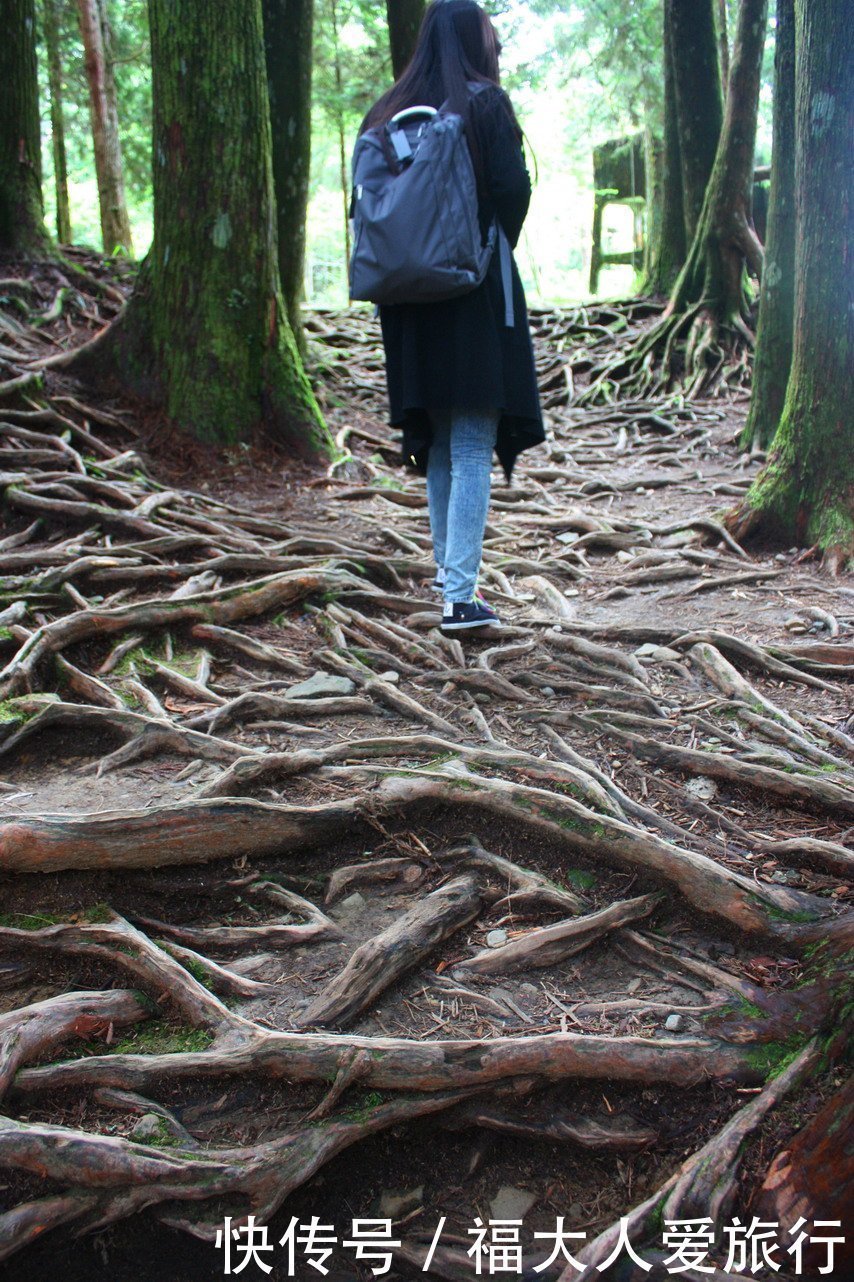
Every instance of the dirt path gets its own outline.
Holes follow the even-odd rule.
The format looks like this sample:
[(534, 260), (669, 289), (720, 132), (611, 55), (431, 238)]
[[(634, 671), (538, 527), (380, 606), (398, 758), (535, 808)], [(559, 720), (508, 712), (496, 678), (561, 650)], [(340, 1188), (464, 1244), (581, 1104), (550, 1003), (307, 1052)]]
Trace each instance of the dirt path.
[[(601, 347), (648, 321), (646, 307), (535, 314), (539, 371), (553, 439), (523, 458), (510, 487), (496, 476), (481, 588), (502, 614), (503, 630), (460, 641), (440, 634), (423, 480), (402, 475), (384, 415), (377, 327), (363, 317), (323, 312), (310, 322), (326, 409), (346, 456), (325, 476), (285, 477), (285, 461), (258, 449), (221, 456), (154, 434), (126, 404), (96, 405), (58, 369), (44, 389), (0, 390), (3, 479), (0, 854), (0, 1249), (9, 1279), (50, 1259), (71, 1278), (219, 1278), (223, 1256), (210, 1244), (225, 1215), (270, 1218), (270, 1241), (315, 1214), (347, 1238), (354, 1216), (389, 1217), (402, 1244), (389, 1277), (418, 1277), (436, 1224), (446, 1217), (430, 1276), (470, 1277), (474, 1219), (519, 1218), (528, 1268), (547, 1254), (532, 1236), (556, 1225), (586, 1234), (589, 1266), (611, 1253), (610, 1226), (652, 1197), (652, 1207), (632, 1220), (634, 1241), (654, 1261), (654, 1215), (733, 1217), (764, 1170), (725, 1129), (738, 1112), (766, 1158), (842, 1081), (833, 1053), (850, 924), (854, 775), (850, 693), (854, 591), (792, 553), (747, 552), (723, 538), (719, 516), (755, 470), (734, 448), (745, 400), (574, 404)], [(11, 378), (46, 344), (22, 326)], [(339, 1245), (330, 1277), (372, 1276)], [(709, 1142), (719, 1169), (716, 1189), (691, 1158)], [(288, 1276), (282, 1247), (272, 1277)]]

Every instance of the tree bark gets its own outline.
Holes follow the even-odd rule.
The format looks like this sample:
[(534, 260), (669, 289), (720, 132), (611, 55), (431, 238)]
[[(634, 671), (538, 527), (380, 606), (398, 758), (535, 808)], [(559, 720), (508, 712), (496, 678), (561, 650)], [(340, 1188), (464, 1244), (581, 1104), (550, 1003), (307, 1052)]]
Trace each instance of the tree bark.
[(70, 244), (72, 237), (69, 198), (68, 192), (62, 84), (62, 65), (59, 32), (59, 12), (57, 0), (44, 0), (43, 8), (45, 39), (47, 49), (50, 97), (51, 124), (56, 206), (56, 231), (59, 244)]
[(311, 147), (311, 93), (313, 53), (313, 0), (263, 0), (264, 33), (272, 135), (272, 159), (277, 215), (278, 262), (283, 295), (291, 328), (301, 353), (305, 350), (301, 311), (304, 288), (304, 272)]
[(742, 441), (744, 448), (766, 448), (772, 441), (782, 415), (792, 358), (795, 279), (795, 33), (794, 0), (777, 0), (772, 167), (767, 235), (750, 410)]
[(106, 350), (129, 386), (163, 406), (171, 419), (207, 440), (225, 444), (246, 440), (260, 427), (305, 457), (329, 450), (329, 439), (302, 365), (288, 320), (279, 279), (267, 82), (265, 70), (261, 0), (227, 0), (201, 9), (190, 0), (152, 0), (150, 7), (154, 142), (154, 241), (127, 309), (112, 331)]
[(394, 78), (398, 79), (409, 62), (414, 51), (425, 9), (425, 0), (386, 0), (386, 4), (389, 38)]
[(14, 252), (37, 253), (47, 250), (48, 240), (43, 218), (38, 90), (35, 30), (35, 0), (4, 0), (3, 38), (0, 42), (0, 247)]
[(725, 97), (728, 89), (730, 66), (730, 56), (728, 30), (728, 23), (727, 0), (717, 0), (717, 33), (719, 52), (719, 60), (722, 88)]
[[(761, 1219), (777, 1221), (788, 1230), (801, 1217), (810, 1220), (845, 1220), (854, 1187), (854, 1078), (850, 1080), (829, 1099), (820, 1112), (798, 1132), (772, 1162), (752, 1209)], [(805, 1245), (803, 1267), (814, 1277), (827, 1264), (827, 1248), (818, 1243)], [(839, 1276), (850, 1275), (854, 1265), (854, 1244), (849, 1237), (848, 1241), (839, 1245), (834, 1254), (834, 1271)], [(820, 1236), (842, 1236), (841, 1232), (827, 1229)]]
[(664, 90), (664, 125), (662, 142), (654, 140), (647, 149), (654, 162), (647, 165), (648, 185), (648, 208), (652, 211), (649, 220), (647, 269), (641, 292), (652, 294), (669, 294), (684, 264), (686, 255), (685, 218), (683, 203), (682, 171), (669, 4), (664, 9), (663, 52)]
[(330, 6), (333, 38), (334, 60), (334, 74), (336, 94), (335, 120), (338, 145), (339, 179), (342, 201), (344, 236), (344, 261), (345, 281), (348, 277), (351, 249), (349, 210), (350, 200), (349, 196), (346, 130), (342, 104), (343, 98), (343, 72), (341, 63), (338, 14), (336, 0), (331, 0)]
[(848, 403), (854, 321), (854, 279), (850, 270), (850, 248), (854, 231), (854, 204), (841, 196), (849, 180), (851, 135), (854, 130), (854, 80), (849, 73), (854, 49), (854, 29), (845, 10), (832, 0), (795, 0), (796, 77), (795, 293), (793, 357), (784, 410), (769, 461), (749, 492), (743, 505), (729, 516), (729, 529), (746, 533), (758, 528), (773, 538), (820, 548), (830, 569), (839, 570), (854, 554), (854, 425)]
[(724, 124), (699, 223), (684, 267), (669, 303), (670, 313), (683, 313), (693, 306), (703, 306), (688, 344), (686, 366), (701, 367), (715, 347), (720, 325), (732, 325), (753, 340), (746, 326), (749, 310), (744, 281), (744, 262), (757, 275), (761, 274), (762, 250), (752, 225), (751, 212), (755, 140), (761, 67), (767, 18), (768, 0), (742, 0), (734, 47)]
[(98, 190), (103, 247), (106, 254), (121, 252), (133, 255), (132, 235), (126, 205), (115, 87), (111, 57), (111, 37), (104, 0), (78, 0), (80, 28), (85, 51), (86, 74), (89, 86), (90, 112)]
[(714, 0), (666, 0), (666, 25), (669, 30), (678, 123), (686, 245), (690, 245), (698, 224), (708, 183), (711, 176), (722, 126), (723, 104), (714, 7)]

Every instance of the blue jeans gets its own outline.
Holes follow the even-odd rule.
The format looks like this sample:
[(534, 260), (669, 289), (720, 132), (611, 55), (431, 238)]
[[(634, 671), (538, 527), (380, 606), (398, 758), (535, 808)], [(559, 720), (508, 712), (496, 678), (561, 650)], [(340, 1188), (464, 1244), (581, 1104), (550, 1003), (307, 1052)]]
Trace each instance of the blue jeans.
[(444, 414), (431, 414), (433, 434), (428, 456), (427, 487), (430, 520), (436, 565), (445, 569), (444, 599), (451, 602), (471, 602), (476, 588), (489, 502), (492, 459), (499, 417), (495, 410), (480, 411), (454, 411)]

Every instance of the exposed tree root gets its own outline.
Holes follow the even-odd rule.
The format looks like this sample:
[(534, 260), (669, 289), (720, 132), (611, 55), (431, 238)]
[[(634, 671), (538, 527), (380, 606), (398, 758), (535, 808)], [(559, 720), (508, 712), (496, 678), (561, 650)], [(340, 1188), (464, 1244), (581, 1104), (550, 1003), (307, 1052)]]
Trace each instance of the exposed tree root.
[[(0, 920), (0, 1094), (0, 1167), (22, 1172), (25, 1201), (0, 1213), (0, 1258), (30, 1246), (46, 1229), (81, 1233), (149, 1208), (163, 1222), (210, 1240), (225, 1216), (266, 1218), (333, 1155), (373, 1134), (435, 1113), (442, 1129), (472, 1129), (476, 1155), (496, 1133), (520, 1148), (546, 1141), (537, 1170), (573, 1145), (629, 1164), (605, 1214), (627, 1215), (631, 1239), (652, 1263), (661, 1214), (720, 1217), (736, 1208), (741, 1150), (762, 1117), (817, 1064), (814, 1044), (786, 1069), (786, 1060), (844, 1019), (843, 974), (852, 944), (847, 898), (854, 751), (844, 694), (854, 672), (847, 592), (785, 562), (752, 557), (714, 516), (721, 495), (743, 496), (751, 477), (729, 463), (728, 396), (747, 385), (749, 334), (717, 330), (702, 305), (670, 318), (646, 302), (531, 313), (550, 442), (493, 495), (481, 583), (504, 615), (504, 631), (488, 639), (443, 636), (426, 584), (432, 573), (424, 481), (388, 485), (398, 450), (377, 409), (384, 388), (376, 325), (350, 315), (316, 318), (340, 402), (338, 443), (354, 452), (295, 495), (243, 507), (216, 499), (217, 484), (152, 479), (128, 416), (54, 390), (45, 341), (77, 306), (53, 281), (17, 292), (40, 326), (0, 314), (2, 369), (0, 595), (0, 877), (10, 901)], [(759, 644), (735, 605), (731, 633), (716, 624), (716, 602), (746, 600), (763, 583), (816, 641)], [(675, 1124), (680, 1089), (714, 1085), (718, 1132), (676, 1172), (703, 1108)], [(452, 1238), (434, 1251), (431, 1276), (470, 1278), (473, 1262)], [(783, 1157), (771, 1172), (788, 1215), (803, 1195)], [(582, 1253), (588, 1279), (618, 1241), (616, 1223)], [(142, 1113), (157, 1121), (151, 1144), (100, 1132), (126, 1132)], [(427, 1250), (408, 1241), (396, 1254), (421, 1268)], [(597, 1174), (590, 1184), (590, 1222), (603, 1220)], [(658, 1191), (638, 1207), (634, 1173)], [(760, 1088), (742, 1112), (735, 1085)], [(602, 1093), (608, 1116), (576, 1097)], [(55, 1125), (85, 1104), (84, 1124)], [(312, 699), (291, 687), (321, 677)], [(101, 894), (111, 905), (70, 912)], [(653, 397), (665, 382), (687, 397)], [(703, 780), (695, 796), (681, 776)]]
[(402, 974), (427, 956), (437, 944), (475, 917), (481, 907), (481, 898), (476, 881), (471, 877), (462, 876), (448, 883), (424, 898), (383, 932), (367, 941), (356, 950), (341, 971), (306, 1011), (300, 1022), (306, 1025), (346, 1025)]

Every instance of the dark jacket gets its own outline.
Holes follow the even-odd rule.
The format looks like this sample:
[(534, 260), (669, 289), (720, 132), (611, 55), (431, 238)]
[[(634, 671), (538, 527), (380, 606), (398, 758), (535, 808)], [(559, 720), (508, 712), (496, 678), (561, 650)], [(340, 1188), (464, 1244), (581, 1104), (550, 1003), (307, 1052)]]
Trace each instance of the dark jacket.
[[(379, 308), (385, 352), (391, 423), (403, 429), (403, 462), (425, 472), (431, 438), (430, 411), (497, 409), (500, 413), (496, 452), (509, 480), (517, 455), (523, 450), (545, 441), (524, 292), (515, 263), (512, 268), (515, 325), (506, 326), (499, 254), (496, 249), (483, 284), (463, 296), (443, 302), (389, 305)], [(475, 146), (480, 161), (479, 210), (483, 235), (496, 215), (512, 247), (517, 244), (530, 199), (531, 184), (516, 130), (503, 102), (503, 90), (490, 87), (473, 96), (470, 107)]]

